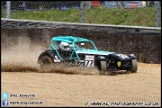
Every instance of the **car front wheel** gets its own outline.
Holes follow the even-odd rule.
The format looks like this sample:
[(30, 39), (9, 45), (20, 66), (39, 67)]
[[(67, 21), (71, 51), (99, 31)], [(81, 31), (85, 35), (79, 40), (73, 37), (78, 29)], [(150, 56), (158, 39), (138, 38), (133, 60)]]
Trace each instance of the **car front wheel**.
[(132, 66), (130, 70), (132, 73), (137, 73), (137, 60), (136, 59), (132, 59)]

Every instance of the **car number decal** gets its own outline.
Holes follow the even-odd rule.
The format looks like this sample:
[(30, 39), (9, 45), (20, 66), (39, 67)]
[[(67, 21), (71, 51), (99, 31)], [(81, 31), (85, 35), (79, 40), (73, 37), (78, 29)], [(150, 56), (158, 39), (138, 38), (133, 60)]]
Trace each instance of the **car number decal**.
[(117, 54), (119, 57), (124, 58), (128, 58), (128, 56), (126, 55), (121, 54)]
[(59, 58), (56, 56), (55, 57), (54, 62), (61, 62)]
[(88, 67), (94, 67), (94, 56), (90, 55), (86, 55), (85, 58), (85, 66)]

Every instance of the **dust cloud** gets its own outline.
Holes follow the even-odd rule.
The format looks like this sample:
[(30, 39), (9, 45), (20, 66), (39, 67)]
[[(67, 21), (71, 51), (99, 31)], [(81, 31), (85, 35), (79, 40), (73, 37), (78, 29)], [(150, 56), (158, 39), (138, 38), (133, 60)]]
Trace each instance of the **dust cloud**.
[[(39, 64), (37, 62), (39, 56), (41, 52), (42, 52), (46, 49), (49, 49), (50, 47), (48, 48), (42, 45), (41, 43), (39, 44), (33, 42), (28, 38), (24, 36), (20, 36), (22, 37), (17, 37), (17, 43), (15, 43), (10, 46), (6, 47), (2, 47), (1, 52), (1, 72), (42, 72), (58, 73), (71, 74), (77, 74), (90, 75), (97, 74), (99, 73), (97, 69), (95, 68), (76, 67), (71, 67), (63, 65), (63, 64), (51, 66), (45, 71), (42, 71)], [(2, 45), (2, 43), (1, 42), (1, 45), (4, 46), (6, 45)]]
[(53, 64), (53, 65), (46, 67), (46, 69), (41, 70), (40, 68), (39, 72), (49, 72), (49, 73), (53, 72), (57, 73), (70, 74), (75, 74), (90, 75), (100, 75), (100, 72), (96, 69), (98, 68), (93, 67), (89, 67), (89, 68), (82, 66), (71, 66), (63, 64)]

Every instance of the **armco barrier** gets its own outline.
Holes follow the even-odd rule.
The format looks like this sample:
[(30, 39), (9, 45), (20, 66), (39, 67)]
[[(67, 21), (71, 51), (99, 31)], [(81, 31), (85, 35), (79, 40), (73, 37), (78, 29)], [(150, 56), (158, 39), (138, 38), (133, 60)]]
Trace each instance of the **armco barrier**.
[(27, 20), (1, 19), (1, 43), (2, 47), (6, 47), (11, 45), (17, 42), (19, 40), (16, 38), (23, 36), (27, 37), (31, 40), (29, 41), (36, 44), (42, 43), (39, 45), (45, 45), (46, 48), (50, 48), (49, 45), (50, 41), (53, 36), (64, 35), (70, 35), (92, 39), (96, 44), (97, 48), (101, 50), (105, 50), (114, 51), (120, 53), (133, 53), (137, 55), (137, 59), (139, 62), (150, 63), (161, 63), (161, 28), (148, 27), (130, 26), (103, 25), (89, 24), (71, 23), (55, 22), (35, 21)]

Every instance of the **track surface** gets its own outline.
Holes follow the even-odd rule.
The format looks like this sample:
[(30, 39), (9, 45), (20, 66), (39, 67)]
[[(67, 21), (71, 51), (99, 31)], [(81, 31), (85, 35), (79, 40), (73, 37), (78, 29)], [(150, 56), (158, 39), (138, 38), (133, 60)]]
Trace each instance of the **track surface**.
[[(2, 78), (2, 86), (1, 91), (6, 91), (10, 94), (34, 94), (37, 96), (32, 99), (34, 101), (41, 101), (44, 103), (40, 106), (87, 106), (86, 103), (87, 101), (89, 106), (94, 102), (109, 102), (107, 103), (114, 102), (143, 102), (143, 104), (150, 102), (158, 102), (158, 105), (161, 105), (160, 101), (161, 97), (160, 76), (160, 65), (154, 64), (148, 64), (138, 63), (139, 65), (138, 73), (130, 74), (132, 73), (127, 73), (123, 74), (117, 73), (113, 75), (92, 75), (70, 74), (51, 73), (25, 72), (1, 72)], [(9, 98), (10, 101), (31, 101), (31, 97), (29, 98)], [(16, 106), (22, 106), (21, 104)], [(33, 106), (39, 106), (38, 104)], [(106, 106), (105, 104), (101, 106)]]
[[(38, 56), (44, 49), (37, 47), (32, 47), (36, 45), (25, 44), (26, 40), (25, 42), (21, 41), (18, 44), (11, 47), (2, 49), (2, 53), (1, 58), (2, 58), (1, 75), (1, 92), (7, 92), (11, 95), (15, 94), (18, 96), (21, 94), (34, 94), (35, 97), (9, 97), (9, 106), (109, 106), (120, 106), (119, 102), (133, 102), (137, 104), (136, 106), (140, 106), (135, 102), (142, 103), (142, 106), (147, 106), (151, 101), (151, 105), (156, 104), (153, 106), (161, 106), (161, 64), (146, 64), (138, 62), (138, 73), (130, 73), (118, 72), (113, 74), (99, 75), (97, 73), (98, 71), (94, 69), (88, 69), (78, 68), (64, 67), (60, 66), (56, 67), (52, 70), (47, 72), (41, 72), (36, 64)], [(29, 105), (21, 104), (10, 104), (10, 102), (26, 102), (30, 101), (37, 102), (44, 102), (41, 104), (27, 104)], [(90, 105), (94, 102), (98, 102), (98, 103), (102, 102), (102, 105)], [(112, 104), (112, 102), (116, 102), (116, 105)], [(104, 105), (105, 102), (108, 105)]]

